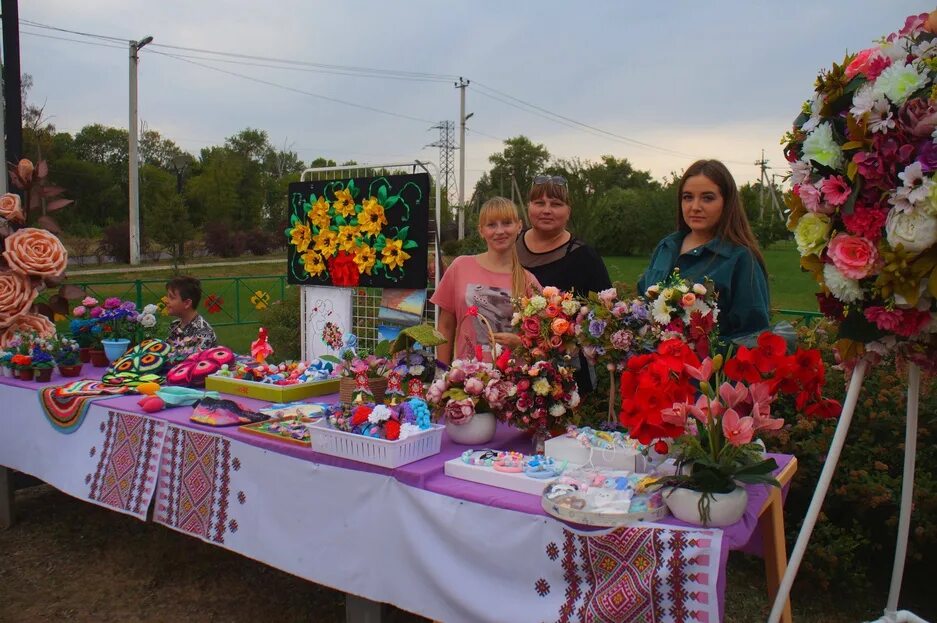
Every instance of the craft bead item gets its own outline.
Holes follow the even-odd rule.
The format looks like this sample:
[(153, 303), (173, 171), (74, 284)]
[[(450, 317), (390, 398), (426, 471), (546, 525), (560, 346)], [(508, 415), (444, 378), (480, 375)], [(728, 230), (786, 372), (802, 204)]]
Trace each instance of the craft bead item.
[(493, 467), (496, 471), (510, 473), (519, 473), (523, 471), (525, 458), (522, 453), (513, 452), (500, 453), (493, 463)]
[(541, 455), (536, 455), (528, 459), (525, 466), (524, 473), (528, 476), (533, 478), (542, 479), (554, 478), (563, 473), (567, 466), (567, 461), (556, 462), (553, 458), (548, 458)]

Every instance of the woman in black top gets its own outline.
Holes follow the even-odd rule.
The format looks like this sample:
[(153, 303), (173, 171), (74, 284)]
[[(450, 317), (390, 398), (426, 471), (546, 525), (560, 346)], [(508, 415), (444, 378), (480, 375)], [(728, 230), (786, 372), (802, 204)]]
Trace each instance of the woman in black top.
[[(517, 242), (517, 252), (522, 266), (532, 273), (543, 286), (554, 286), (562, 290), (571, 290), (580, 297), (612, 287), (606, 266), (595, 250), (571, 234), (567, 229), (571, 213), (566, 179), (559, 176), (538, 175), (534, 177), (534, 182), (528, 197), (528, 213), (532, 227), (522, 232)], [(581, 355), (581, 369), (575, 374), (581, 395), (587, 393), (594, 388), (594, 373)]]

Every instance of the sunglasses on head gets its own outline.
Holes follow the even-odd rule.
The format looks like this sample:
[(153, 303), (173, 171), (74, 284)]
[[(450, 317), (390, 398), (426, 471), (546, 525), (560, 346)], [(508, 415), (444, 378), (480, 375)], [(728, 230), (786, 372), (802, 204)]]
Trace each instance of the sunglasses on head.
[(539, 185), (543, 184), (550, 183), (561, 186), (567, 186), (567, 181), (565, 177), (560, 176), (538, 175), (533, 177), (533, 181), (534, 185)]

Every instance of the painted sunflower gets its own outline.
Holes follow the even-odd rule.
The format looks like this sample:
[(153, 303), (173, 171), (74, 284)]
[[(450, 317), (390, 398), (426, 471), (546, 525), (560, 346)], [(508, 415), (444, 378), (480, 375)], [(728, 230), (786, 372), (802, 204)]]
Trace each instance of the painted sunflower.
[(403, 240), (388, 239), (385, 246), (382, 251), (382, 262), (391, 270), (403, 267), (404, 262), (410, 258), (410, 254), (406, 253), (403, 249)]

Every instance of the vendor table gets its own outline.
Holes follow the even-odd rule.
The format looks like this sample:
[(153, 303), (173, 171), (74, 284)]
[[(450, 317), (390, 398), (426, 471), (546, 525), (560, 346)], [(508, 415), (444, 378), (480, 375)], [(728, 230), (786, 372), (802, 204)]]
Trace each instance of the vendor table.
[[(104, 397), (91, 402), (82, 417), (65, 428), (42, 411), (37, 390), (46, 385), (2, 377), (0, 387), (0, 525), (12, 519), (11, 469), (28, 473), (75, 497), (146, 520), (151, 504), (153, 521), (309, 580), (379, 603), (383, 601), (439, 621), (720, 621), (723, 610), (728, 550), (758, 551), (763, 545), (770, 596), (774, 595), (786, 564), (781, 490), (750, 486), (748, 508), (739, 523), (724, 529), (702, 529), (672, 519), (609, 530), (582, 530), (545, 515), (538, 497), (447, 477), (442, 464), (465, 450), (445, 439), (438, 455), (392, 470), (326, 455), (231, 428), (212, 428), (189, 422), (190, 408), (177, 408), (147, 415), (136, 405), (137, 396)], [(499, 428), (490, 448), (529, 450), (530, 438), (509, 428)], [(774, 455), (779, 465), (778, 477), (786, 486), (797, 467), (793, 456)], [(267, 403), (239, 397), (239, 401), (255, 408)]]

